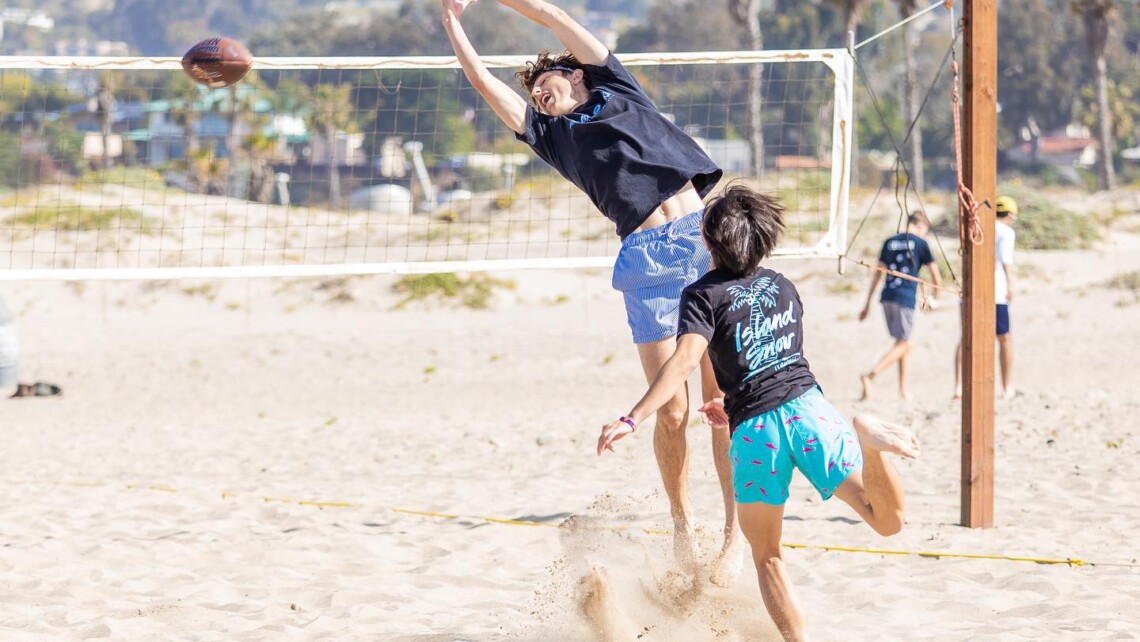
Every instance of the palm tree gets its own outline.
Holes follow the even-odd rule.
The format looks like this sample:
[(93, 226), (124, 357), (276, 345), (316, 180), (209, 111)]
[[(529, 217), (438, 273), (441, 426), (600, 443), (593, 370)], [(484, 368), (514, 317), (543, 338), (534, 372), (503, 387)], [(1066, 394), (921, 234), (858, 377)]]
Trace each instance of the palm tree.
[(193, 153), (187, 156), (186, 162), (189, 176), (198, 189), (198, 193), (205, 194), (227, 195), (228, 184), (223, 185), (221, 177), (229, 175), (230, 162), (226, 159), (220, 158), (214, 153), (212, 148), (199, 148)]
[[(910, 133), (910, 146), (911, 182), (915, 190), (920, 193), (924, 190), (924, 178), (921, 124), (916, 121), (920, 105), (918, 100), (915, 53), (915, 44), (912, 40), (910, 25), (906, 24), (902, 28), (904, 43), (903, 49), (905, 74), (904, 83), (904, 97), (903, 106), (904, 120), (909, 126), (913, 121), (913, 128)], [(917, 0), (895, 0), (902, 18), (909, 18), (917, 9)]]
[[(251, 153), (255, 146), (259, 151), (272, 152), (271, 146), (267, 149), (262, 143), (252, 147), (245, 141), (256, 134), (249, 129), (265, 123), (265, 119), (254, 114), (258, 101), (268, 90), (257, 77), (249, 76), (242, 83), (231, 86), (227, 94), (226, 116), (227, 124), (227, 134), (224, 140), (226, 156), (230, 161), (231, 167), (236, 173), (242, 165), (238, 161), (243, 154), (250, 165), (250, 172), (254, 171), (252, 164), (263, 159), (254, 159)], [(234, 194), (231, 185), (226, 194)], [(252, 185), (255, 177), (249, 176), (249, 180)], [(236, 176), (230, 175), (229, 180), (233, 181)], [(249, 200), (258, 200), (251, 196)]]
[[(848, 34), (855, 35), (862, 8), (866, 0), (828, 0), (842, 11), (844, 16), (843, 44), (847, 44)], [(851, 184), (858, 184), (859, 176), (859, 146), (858, 127), (854, 126), (851, 136), (850, 154), (852, 159), (851, 174)], [(856, 105), (852, 104), (852, 119), (854, 124), (858, 123)]]
[[(761, 85), (763, 70), (763, 64), (753, 64), (748, 66), (748, 96), (747, 133), (751, 155), (751, 173), (757, 177), (762, 176), (764, 168), (764, 146), (762, 124), (762, 100)], [(739, 23), (745, 28), (747, 36), (747, 48), (756, 51), (763, 50), (763, 33), (760, 21), (761, 0), (729, 0), (729, 10)]]
[(844, 30), (843, 34), (844, 40), (844, 45), (846, 43), (847, 34), (856, 32), (862, 8), (866, 0), (830, 0), (832, 4), (842, 11), (844, 16)]
[(256, 129), (246, 138), (244, 144), (244, 151), (249, 160), (250, 170), (248, 190), (250, 200), (261, 203), (272, 203), (276, 177), (272, 163), (276, 142), (274, 138), (260, 131)]
[(1085, 27), (1086, 43), (1095, 66), (1095, 80), (1100, 150), (1098, 161), (1098, 188), (1102, 190), (1110, 190), (1115, 188), (1115, 176), (1112, 158), (1112, 116), (1109, 106), (1107, 68), (1105, 50), (1109, 33), (1109, 15), (1114, 9), (1114, 0), (1072, 0), (1071, 5), (1072, 10), (1081, 16)]
[(200, 98), (200, 91), (195, 83), (183, 74), (176, 74), (167, 90), (170, 102), (169, 114), (171, 121), (182, 129), (184, 140), (184, 157), (186, 165), (188, 183), (200, 193), (205, 193), (208, 186), (195, 171), (197, 165), (194, 159), (200, 156), (199, 151), (200, 143), (198, 133), (198, 124), (200, 117), (197, 104)]
[(100, 132), (102, 145), (101, 158), (103, 170), (108, 170), (112, 163), (109, 146), (109, 140), (112, 130), (114, 119), (114, 112), (116, 107), (115, 90), (117, 85), (115, 75), (111, 72), (102, 74), (95, 102), (100, 122)]
[(356, 120), (353, 113), (352, 92), (352, 85), (336, 85), (321, 83), (314, 88), (311, 104), (312, 111), (309, 117), (309, 125), (321, 134), (327, 144), (328, 152), (328, 168), (329, 200), (331, 209), (339, 209), (341, 205), (341, 197), (339, 169), (334, 149), (335, 136), (340, 132), (352, 132), (356, 127)]
[(778, 287), (770, 277), (765, 276), (751, 283), (748, 288), (737, 285), (728, 288), (727, 293), (735, 299), (728, 310), (734, 311), (745, 305), (750, 306), (750, 313), (749, 324), (755, 346), (774, 342), (774, 333), (770, 326), (765, 331), (764, 316), (764, 304), (770, 308), (775, 306), (777, 302), (774, 295), (779, 293)]

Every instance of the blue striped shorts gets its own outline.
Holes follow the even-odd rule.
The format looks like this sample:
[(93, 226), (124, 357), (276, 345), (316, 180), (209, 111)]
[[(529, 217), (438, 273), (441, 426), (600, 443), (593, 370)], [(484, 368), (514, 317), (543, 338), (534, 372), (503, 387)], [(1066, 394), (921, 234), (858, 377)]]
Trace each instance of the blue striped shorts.
[(629, 323), (635, 344), (654, 342), (677, 335), (679, 304), (682, 289), (702, 276), (710, 269), (711, 257), (704, 243), (700, 230), (703, 213), (703, 209), (657, 227), (632, 233), (624, 239), (615, 263), (612, 282), (613, 288), (623, 293)]

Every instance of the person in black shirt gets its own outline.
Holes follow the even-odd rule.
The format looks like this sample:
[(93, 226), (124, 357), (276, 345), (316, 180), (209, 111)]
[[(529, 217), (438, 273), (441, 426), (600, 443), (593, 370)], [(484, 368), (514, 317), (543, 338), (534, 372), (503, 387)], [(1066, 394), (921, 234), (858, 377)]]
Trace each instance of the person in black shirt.
[(868, 318), (872, 298), (880, 280), (886, 275), (880, 299), (889, 334), (895, 343), (870, 371), (860, 376), (862, 387), (861, 401), (869, 398), (873, 379), (894, 363), (898, 363), (900, 398), (907, 399), (907, 375), (911, 350), (910, 336), (913, 327), (915, 310), (918, 305), (918, 283), (883, 271), (887, 270), (916, 277), (924, 266), (929, 271), (934, 285), (933, 293), (927, 297), (925, 284), (922, 285), (921, 308), (927, 313), (936, 308), (938, 292), (941, 287), (941, 277), (939, 269), (929, 245), (923, 237), (930, 229), (929, 220), (923, 212), (917, 210), (908, 217), (906, 230), (885, 240), (882, 246), (879, 259), (880, 270), (875, 270), (865, 304), (859, 315), (860, 322)]
[(899, 477), (885, 455), (894, 454), (914, 459), (919, 453), (918, 441), (907, 428), (858, 414), (849, 425), (823, 396), (804, 356), (803, 305), (794, 285), (783, 275), (760, 264), (773, 251), (782, 230), (782, 207), (775, 199), (736, 185), (708, 204), (702, 232), (713, 257), (713, 270), (683, 290), (677, 348), (642, 398), (626, 416), (603, 426), (596, 449), (601, 456), (676, 392), (708, 351), (718, 384), (725, 393), (723, 410), (715, 413), (715, 422), (730, 425), (733, 487), (741, 527), (752, 549), (764, 603), (784, 638), (798, 641), (806, 636), (803, 611), (798, 607), (781, 557), (781, 523), (793, 469), (798, 468), (824, 500), (837, 495), (877, 532), (887, 537), (902, 530), (905, 500)]
[[(579, 188), (613, 224), (623, 243), (615, 262), (612, 284), (623, 296), (632, 337), (647, 381), (652, 380), (675, 347), (681, 289), (708, 271), (711, 259), (699, 236), (703, 202), (723, 173), (698, 144), (660, 112), (635, 78), (600, 41), (558, 7), (543, 0), (497, 0), (502, 4), (552, 31), (569, 51), (557, 56), (544, 52), (517, 74), (527, 92), (527, 100), (488, 71), (464, 33), (459, 17), (474, 0), (442, 0), (444, 28), (467, 78), (505, 124), (543, 160)], [(657, 414), (653, 444), (674, 522), (674, 551), (681, 565), (691, 566), (696, 556), (686, 485), (689, 401), (687, 388), (681, 386)], [(711, 582), (728, 587), (740, 569), (742, 552), (732, 496), (728, 432), (714, 429), (712, 435), (714, 457), (725, 507), (724, 544), (710, 571)], [(710, 362), (706, 359), (702, 368), (702, 398), (706, 404), (722, 396), (715, 383)]]

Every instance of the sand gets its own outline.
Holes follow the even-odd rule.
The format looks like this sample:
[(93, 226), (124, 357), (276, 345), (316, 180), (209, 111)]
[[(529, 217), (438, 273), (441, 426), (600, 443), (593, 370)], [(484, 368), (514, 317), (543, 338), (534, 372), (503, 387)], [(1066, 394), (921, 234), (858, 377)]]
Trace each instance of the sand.
[[(63, 384), (63, 398), (0, 401), (4, 441), (0, 487), (0, 632), (1, 640), (387, 640), (408, 642), (595, 640), (584, 613), (600, 601), (645, 641), (776, 640), (750, 568), (727, 590), (670, 568), (667, 510), (647, 431), (619, 443), (616, 454), (599, 459), (593, 452), (599, 426), (632, 406), (644, 385), (607, 272), (597, 270), (499, 273), (517, 284), (481, 311), (439, 302), (400, 307), (391, 277), (320, 280), (3, 285), (2, 294), (21, 323), (24, 377)], [(1023, 276), (1013, 310), (1018, 398), (997, 402), (995, 528), (959, 527), (960, 410), (951, 397), (958, 324), (953, 304), (918, 320), (909, 403), (895, 398), (893, 372), (879, 378), (872, 401), (858, 403), (859, 377), (889, 345), (879, 311), (861, 325), (856, 319), (870, 275), (858, 267), (839, 277), (832, 261), (782, 262), (777, 266), (798, 284), (804, 300), (808, 358), (828, 397), (847, 416), (864, 409), (912, 426), (924, 445), (921, 460), (897, 462), (909, 494), (907, 527), (892, 539), (879, 538), (838, 501), (822, 503), (797, 476), (784, 527), (787, 560), (815, 640), (1123, 640), (1140, 638), (1140, 551), (1133, 534), (1140, 522), (1140, 429), (1136, 427), (1140, 307), (1134, 292), (1104, 286), (1114, 275), (1140, 271), (1140, 216), (1115, 221), (1110, 237), (1088, 251), (1019, 253)], [(691, 491), (705, 559), (717, 551), (720, 510), (706, 427), (692, 427)], [(1082, 560), (1084, 565), (821, 550), (825, 547)], [(486, 521), (488, 517), (536, 522), (527, 526)], [(575, 529), (557, 527), (570, 515), (580, 515)]]

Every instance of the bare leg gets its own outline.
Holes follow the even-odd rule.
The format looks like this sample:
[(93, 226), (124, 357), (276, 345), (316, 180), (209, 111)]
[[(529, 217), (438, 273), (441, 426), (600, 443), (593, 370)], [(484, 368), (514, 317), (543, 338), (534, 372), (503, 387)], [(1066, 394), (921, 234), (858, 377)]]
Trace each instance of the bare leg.
[(912, 350), (911, 345), (907, 341), (907, 349), (900, 357), (898, 363), (898, 377), (899, 395), (901, 399), (905, 400), (909, 398), (907, 388), (907, 380), (909, 364), (909, 357)]
[[(674, 550), (677, 563), (687, 567), (695, 564), (696, 556), (693, 527), (690, 522), (691, 509), (688, 502), (687, 487), (688, 449), (686, 432), (689, 406), (687, 386), (681, 390), (656, 413), (653, 441), (656, 458), (670, 506), (670, 511), (674, 524)], [(668, 338), (654, 343), (636, 344), (647, 381), (652, 382), (659, 370), (675, 349), (675, 338)]]
[[(724, 587), (730, 586), (740, 574), (743, 558), (743, 551), (737, 517), (736, 505), (732, 485), (732, 470), (729, 452), (731, 444), (730, 430), (721, 428), (712, 428), (712, 438), (713, 458), (722, 493), (725, 513), (724, 532), (724, 542), (721, 550), (713, 562), (710, 574), (710, 580), (713, 584)], [(706, 353), (701, 362), (702, 384), (702, 397), (705, 403), (721, 393), (717, 386), (709, 357)]]
[(863, 393), (860, 399), (861, 402), (870, 398), (870, 385), (874, 378), (895, 362), (901, 359), (910, 352), (910, 347), (909, 342), (902, 340), (896, 340), (896, 341), (869, 373), (864, 374), (860, 377), (863, 388)]
[(962, 395), (961, 373), (962, 369), (962, 346), (960, 341), (956, 347), (955, 356), (955, 366), (954, 370), (955, 376), (955, 385), (953, 399), (960, 399)]
[(1003, 392), (1003, 398), (1009, 399), (1014, 396), (1015, 391), (1012, 385), (1012, 363), (1013, 361), (1011, 337), (1010, 332), (997, 337), (999, 349), (999, 357), (1000, 369)]
[(857, 415), (852, 422), (859, 439), (864, 459), (863, 467), (852, 472), (836, 491), (835, 495), (848, 504), (879, 534), (889, 536), (898, 533), (903, 528), (905, 504), (902, 485), (897, 473), (885, 456), (889, 453), (915, 459), (919, 454), (919, 445), (913, 434), (903, 426), (884, 422), (868, 415)]
[(737, 505), (741, 527), (751, 547), (762, 597), (768, 612), (784, 639), (788, 641), (802, 641), (807, 639), (804, 615), (797, 602), (782, 559), (781, 538), (784, 507), (758, 503)]

